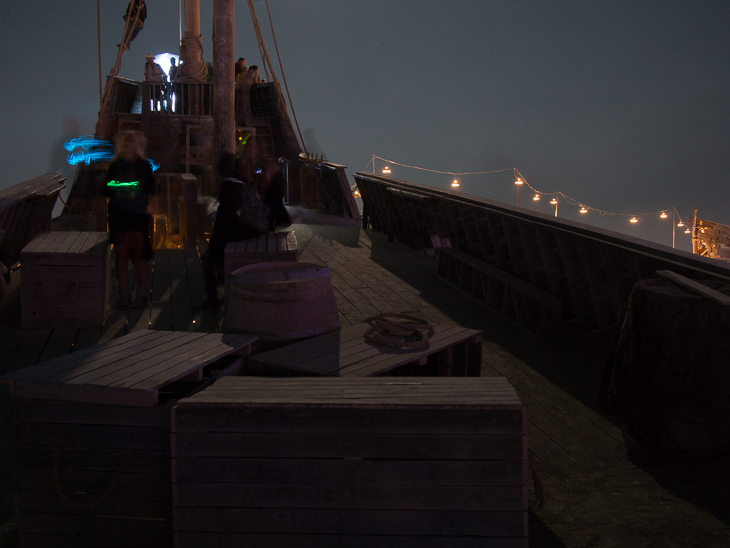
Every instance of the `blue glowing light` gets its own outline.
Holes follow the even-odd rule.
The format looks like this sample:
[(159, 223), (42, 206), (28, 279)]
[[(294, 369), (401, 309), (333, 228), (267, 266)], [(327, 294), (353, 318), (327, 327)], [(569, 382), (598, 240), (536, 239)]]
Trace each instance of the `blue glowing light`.
[(160, 166), (160, 164), (159, 163), (155, 163), (152, 159), (148, 159), (148, 163), (149, 162), (153, 172), (158, 170)]
[(85, 151), (92, 147), (112, 147), (112, 143), (92, 135), (86, 135), (73, 139), (66, 143), (64, 143), (64, 148), (70, 152), (77, 148), (83, 148)]
[(105, 161), (113, 159), (113, 151), (92, 151), (90, 152), (80, 151), (73, 153), (67, 157), (67, 162), (71, 165), (76, 165), (82, 162), (89, 166), (91, 162)]

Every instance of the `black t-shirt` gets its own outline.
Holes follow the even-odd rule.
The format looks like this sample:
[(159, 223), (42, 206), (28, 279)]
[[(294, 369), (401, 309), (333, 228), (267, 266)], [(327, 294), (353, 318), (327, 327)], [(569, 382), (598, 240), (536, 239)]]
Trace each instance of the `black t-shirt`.
[(149, 196), (155, 193), (155, 178), (149, 162), (139, 157), (136, 161), (130, 162), (120, 159), (115, 160), (111, 163), (107, 172), (107, 180), (103, 191), (104, 195), (110, 197), (109, 207), (125, 213), (146, 213), (149, 202)]

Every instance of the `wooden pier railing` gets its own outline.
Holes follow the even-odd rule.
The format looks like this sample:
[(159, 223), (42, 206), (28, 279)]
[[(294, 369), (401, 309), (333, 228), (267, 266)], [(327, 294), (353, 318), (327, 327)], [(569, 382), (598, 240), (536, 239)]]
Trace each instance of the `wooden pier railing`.
[(0, 191), (0, 261), (10, 268), (18, 261), (22, 248), (30, 242), (36, 234), (44, 230), (50, 230), (51, 224), (51, 216), (58, 194), (65, 186), (65, 177), (54, 174), (46, 174), (1, 190)]
[(588, 329), (607, 329), (616, 324), (627, 302), (634, 284), (640, 280), (654, 277), (657, 270), (670, 270), (691, 279), (730, 281), (730, 268), (721, 262), (621, 234), (533, 212), (474, 196), (362, 172), (354, 175), (364, 203), (363, 226), (385, 233), (389, 239), (413, 246), (422, 252), (439, 254), (438, 277), (490, 309), (539, 336), (552, 337), (570, 322)]

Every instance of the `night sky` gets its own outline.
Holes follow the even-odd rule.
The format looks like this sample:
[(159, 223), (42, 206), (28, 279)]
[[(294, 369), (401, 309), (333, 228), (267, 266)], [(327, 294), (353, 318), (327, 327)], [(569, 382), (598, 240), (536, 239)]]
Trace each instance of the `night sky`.
[[(592, 208), (632, 215), (656, 212), (632, 226), (625, 217), (577, 214), (577, 207), (561, 202), (558, 215), (671, 245), (671, 207), (688, 217), (696, 203), (700, 217), (730, 225), (730, 3), (726, 0), (589, 1), (269, 0), (275, 29), (296, 114), (313, 150), (324, 152), (330, 161), (347, 165), (349, 174), (366, 168), (373, 154), (399, 163), (451, 172), (488, 171), (517, 167), (531, 185), (542, 192), (560, 191)], [(62, 164), (66, 154), (60, 145), (73, 134), (93, 134), (98, 108), (96, 0), (3, 2), (0, 23), (1, 82), (0, 189), (49, 171), (73, 174)], [(121, 76), (141, 81), (145, 53), (178, 52), (178, 0), (147, 0), (149, 18), (124, 58)], [(105, 79), (114, 62), (128, 0), (102, 0), (102, 71)], [(515, 187), (511, 170), (497, 174), (460, 177), (462, 191), (515, 205)], [(236, 56), (261, 65), (247, 2), (236, 2)], [(394, 177), (446, 188), (454, 177), (392, 166)], [(200, 0), (205, 61), (211, 61), (212, 0)], [(255, 2), (271, 59), (279, 71), (264, 2)], [(532, 194), (523, 187), (520, 203), (533, 209)], [(678, 247), (689, 250), (689, 237), (678, 229)], [(552, 214), (547, 196), (534, 209)], [(670, 221), (657, 218), (661, 209), (670, 212)]]

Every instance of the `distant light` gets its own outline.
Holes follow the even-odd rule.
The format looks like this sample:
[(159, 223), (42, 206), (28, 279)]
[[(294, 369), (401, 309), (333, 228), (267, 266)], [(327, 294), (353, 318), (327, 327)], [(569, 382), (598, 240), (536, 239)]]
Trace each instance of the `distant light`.
[(515, 181), (515, 185), (520, 185), (524, 184), (524, 182), (520, 177), (516, 177), (518, 178)]
[(386, 174), (390, 174), (391, 172), (390, 168), (387, 166), (385, 166), (382, 171), (382, 173)]
[(454, 179), (452, 183), (451, 182), (451, 186), (455, 188), (460, 186), (458, 179)]
[(580, 210), (580, 213), (584, 214), (588, 212), (588, 210), (584, 207), (583, 206)]
[(540, 200), (540, 196), (539, 194), (535, 194), (534, 198), (533, 196), (533, 201), (538, 201)]
[(550, 202), (550, 204), (556, 205), (558, 202), (556, 198), (553, 198)]
[(669, 216), (665, 213), (667, 212), (662, 211), (661, 216), (660, 214), (660, 218), (666, 218)]
[(685, 233), (689, 234), (690, 232), (691, 234), (691, 231), (688, 227), (685, 231)]
[(631, 223), (638, 223), (638, 219), (636, 217), (632, 217), (630, 220)]
[(358, 189), (356, 187), (353, 193), (353, 197), (358, 198), (362, 197)]
[(677, 225), (677, 227), (681, 227), (685, 226), (683, 222), (681, 220)]

